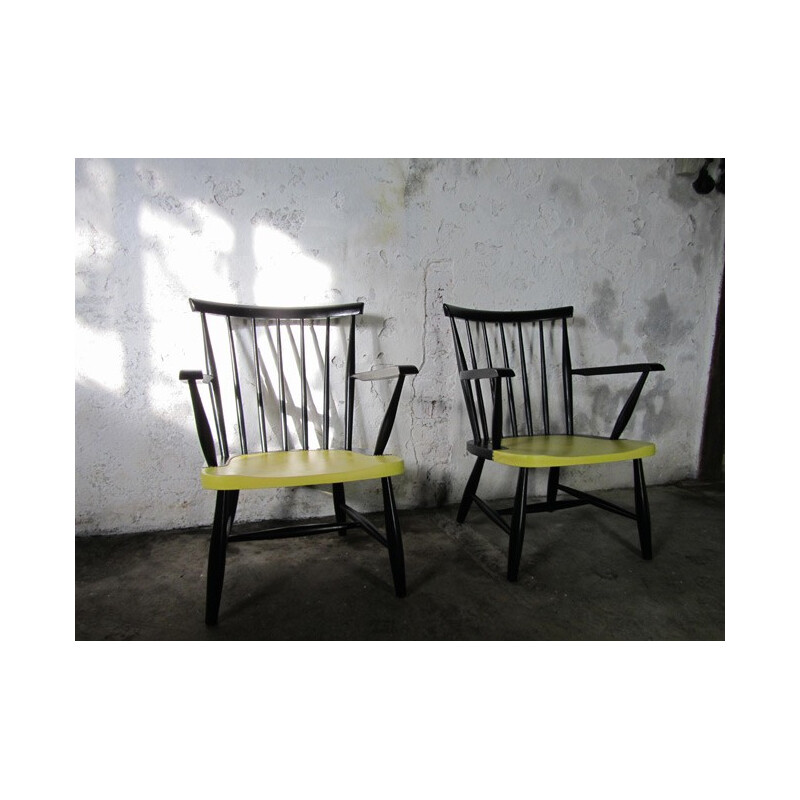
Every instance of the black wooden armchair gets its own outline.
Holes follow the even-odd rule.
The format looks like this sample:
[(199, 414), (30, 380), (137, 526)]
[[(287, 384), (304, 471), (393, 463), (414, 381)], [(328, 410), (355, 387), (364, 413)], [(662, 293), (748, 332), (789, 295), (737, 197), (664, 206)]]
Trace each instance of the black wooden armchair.
[[(604, 367), (574, 368), (571, 363), (567, 321), (573, 316), (573, 307), (501, 312), (461, 308), (444, 303), (444, 312), (450, 319), (460, 383), (473, 438), (467, 444), (467, 451), (477, 458), (465, 488), (456, 518), (463, 523), (473, 502), (509, 535), (507, 580), (517, 580), (528, 513), (547, 512), (588, 504), (636, 520), (642, 557), (652, 559), (650, 515), (642, 460), (656, 453), (654, 443), (620, 438), (632, 415), (649, 373), (665, 369), (661, 364), (643, 363)], [(574, 433), (573, 376), (591, 377), (616, 374), (639, 375), (608, 436), (582, 435)], [(635, 512), (561, 483), (561, 470), (565, 467), (600, 464), (630, 460), (633, 464)], [(513, 507), (496, 511), (476, 494), (486, 460), (518, 469)], [(548, 468), (546, 501), (528, 504), (528, 473), (531, 468)], [(552, 366), (559, 375), (563, 425), (561, 433), (551, 432), (551, 406), (555, 403), (548, 382), (554, 378)], [(559, 498), (559, 492), (569, 495), (569, 499)], [(502, 516), (511, 514), (510, 525)], [(538, 398), (539, 413), (533, 413)]]
[[(404, 380), (418, 371), (413, 365), (385, 367), (354, 375), (356, 317), (363, 313), (363, 303), (314, 307), (274, 308), (220, 303), (190, 299), (191, 308), (200, 314), (205, 356), (205, 370), (180, 372), (180, 379), (188, 383), (200, 443), (207, 466), (201, 470), (201, 486), (216, 491), (216, 507), (209, 550), (205, 620), (210, 626), (217, 623), (224, 576), (227, 542), (286, 538), (359, 528), (387, 547), (396, 596), (404, 598), (406, 590), (403, 546), (391, 479), (405, 472), (402, 458), (384, 454), (394, 422)], [(332, 522), (296, 524), (253, 532), (233, 533), (233, 525), (240, 491), (331, 484), (334, 516)], [(355, 381), (397, 379), (378, 434), (373, 453), (353, 450), (354, 395)], [(381, 480), (386, 534), (381, 533), (366, 516), (345, 504), (345, 482)], [(235, 413), (238, 453), (232, 454), (227, 432), (226, 413)], [(200, 383), (208, 384), (213, 429), (198, 388)], [(335, 419), (343, 430), (343, 441), (337, 450), (330, 447)], [(340, 416), (335, 399), (344, 397)], [(338, 343), (345, 352), (337, 356), (335, 352)]]

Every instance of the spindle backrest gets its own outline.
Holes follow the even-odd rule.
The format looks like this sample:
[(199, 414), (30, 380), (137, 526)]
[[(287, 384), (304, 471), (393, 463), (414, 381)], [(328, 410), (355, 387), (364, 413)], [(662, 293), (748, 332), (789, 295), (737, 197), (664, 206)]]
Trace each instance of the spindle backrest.
[(190, 299), (191, 308), (200, 314), (205, 357), (206, 379), (209, 385), (218, 448), (223, 464), (232, 454), (225, 420), (235, 418), (235, 437), (240, 453), (268, 452), (273, 450), (330, 449), (338, 439), (343, 449), (352, 449), (353, 421), (353, 379), (355, 355), (355, 318), (363, 312), (363, 303), (308, 307), (283, 308), (221, 303)]
[[(507, 412), (503, 414), (504, 436), (529, 436), (554, 433), (573, 434), (572, 372), (567, 321), (573, 314), (573, 307), (507, 312), (462, 308), (444, 303), (444, 312), (450, 319), (459, 372), (499, 368), (513, 371), (514, 375), (495, 379), (504, 381)], [(467, 412), (475, 442), (492, 441), (491, 414), (492, 402), (487, 382), (482, 380), (461, 380)], [(563, 428), (552, 421), (558, 417), (554, 410), (563, 413)], [(560, 385), (560, 393), (553, 385), (557, 380)]]

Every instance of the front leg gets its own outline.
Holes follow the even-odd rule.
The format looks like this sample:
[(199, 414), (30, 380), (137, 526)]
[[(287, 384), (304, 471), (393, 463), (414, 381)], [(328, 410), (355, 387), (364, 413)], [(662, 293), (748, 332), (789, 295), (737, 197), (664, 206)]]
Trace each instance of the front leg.
[(228, 535), (232, 526), (238, 500), (238, 490), (217, 491), (216, 507), (211, 539), (209, 547), (205, 622), (208, 626), (217, 625), (225, 568), (227, 543)]
[(382, 483), (387, 544), (396, 596), (402, 598), (406, 596), (406, 585), (404, 555), (399, 521), (392, 487), (391, 478), (381, 478)]

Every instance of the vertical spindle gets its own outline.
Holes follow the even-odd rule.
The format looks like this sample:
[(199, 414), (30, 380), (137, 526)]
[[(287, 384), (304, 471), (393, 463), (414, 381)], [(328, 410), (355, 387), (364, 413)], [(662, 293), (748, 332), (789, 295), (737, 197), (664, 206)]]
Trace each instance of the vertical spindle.
[(232, 367), (238, 426), (241, 451), (244, 455), (248, 452), (247, 445), (244, 416), (236, 351), (232, 327), (231, 316), (227, 314), (226, 318)]
[(308, 450), (308, 409), (307, 386), (306, 356), (305, 335), (305, 321), (301, 318), (299, 327), (301, 350), (301, 405), (302, 427), (302, 449)]
[[(478, 408), (478, 414), (481, 426), (481, 434), (480, 439), (487, 442), (490, 438), (490, 432), (487, 419), (482, 389), (480, 381), (475, 381), (475, 391)], [(465, 319), (465, 324), (472, 366), (473, 370), (478, 368), (474, 343), (471, 329), (469, 321)]]
[(262, 388), (260, 356), (258, 347), (256, 319), (252, 318), (253, 354), (255, 366), (256, 390), (258, 413), (259, 430), (262, 452), (267, 452), (266, 425), (263, 394)]
[(325, 339), (324, 372), (323, 389), (324, 393), (323, 406), (323, 449), (328, 449), (329, 445), (330, 417), (330, 327), (331, 319), (327, 316), (325, 326)]
[(355, 379), (352, 377), (354, 373), (355, 355), (355, 316), (352, 316), (349, 328), (349, 335), (346, 365), (346, 393), (345, 404), (346, 408), (345, 421), (345, 435), (346, 449), (351, 450), (353, 437), (354, 395), (354, 383)]
[(542, 404), (542, 410), (544, 434), (548, 436), (550, 432), (549, 411), (549, 403), (548, 392), (547, 375), (546, 356), (544, 339), (543, 320), (539, 320), (539, 327), (540, 356)]
[(278, 359), (279, 379), (279, 403), (281, 418), (281, 425), (282, 447), (284, 451), (288, 450), (288, 434), (287, 411), (285, 379), (283, 360), (282, 337), (282, 329), (280, 317), (277, 321)]
[[(509, 415), (512, 428), (512, 436), (518, 436), (518, 430), (512, 380), (511, 378), (506, 378), (507, 388)], [(509, 369), (510, 365), (507, 344), (504, 329), (504, 325), (501, 321), (499, 325), (504, 368)]]
[(572, 376), (571, 359), (568, 338), (568, 332), (567, 317), (562, 317), (562, 374), (565, 410), (566, 434), (573, 435), (573, 407)]
[(521, 322), (517, 323), (521, 373), (523, 388), (523, 398), (527, 429), (529, 437), (533, 435), (532, 412), (531, 407), (527, 363)]

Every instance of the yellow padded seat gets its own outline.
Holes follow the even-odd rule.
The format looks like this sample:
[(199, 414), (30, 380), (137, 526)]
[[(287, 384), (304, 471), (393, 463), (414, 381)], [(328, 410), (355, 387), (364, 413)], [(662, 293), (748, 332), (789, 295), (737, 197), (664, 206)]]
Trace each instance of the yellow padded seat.
[(512, 466), (530, 468), (541, 467), (556, 467), (624, 461), (652, 456), (656, 451), (655, 445), (649, 442), (623, 439), (613, 440), (599, 437), (568, 435), (542, 435), (535, 436), (504, 438), (501, 442), (501, 449), (492, 451), (492, 461)]
[(201, 472), (201, 483), (204, 489), (227, 490), (273, 488), (341, 483), (396, 476), (404, 473), (404, 463), (401, 458), (389, 455), (368, 455), (347, 450), (291, 450), (233, 456), (224, 467), (205, 467)]

